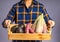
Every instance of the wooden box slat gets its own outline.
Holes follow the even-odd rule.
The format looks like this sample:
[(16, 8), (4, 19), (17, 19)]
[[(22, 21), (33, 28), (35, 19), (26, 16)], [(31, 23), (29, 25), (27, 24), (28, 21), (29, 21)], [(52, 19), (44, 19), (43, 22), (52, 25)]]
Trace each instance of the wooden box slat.
[(51, 34), (46, 33), (42, 34), (36, 33), (12, 33), (10, 30), (12, 26), (16, 25), (18, 24), (13, 24), (9, 26), (8, 31), (8, 39), (11, 40), (50, 40), (51, 38)]

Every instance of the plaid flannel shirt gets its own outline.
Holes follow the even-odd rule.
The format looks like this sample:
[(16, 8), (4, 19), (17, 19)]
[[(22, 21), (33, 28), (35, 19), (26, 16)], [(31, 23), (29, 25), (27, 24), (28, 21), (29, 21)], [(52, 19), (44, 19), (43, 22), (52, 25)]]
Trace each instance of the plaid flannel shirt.
[[(44, 18), (47, 24), (48, 20), (50, 20), (51, 19), (48, 14), (43, 4), (36, 2), (38, 1), (33, 0), (33, 1), (30, 7), (28, 9), (26, 6), (23, 0), (21, 0), (21, 1), (13, 5), (12, 9), (10, 10), (5, 20), (11, 20), (13, 22), (14, 20), (16, 24), (23, 24), (30, 23), (28, 22), (34, 23), (34, 22), (39, 15), (43, 13), (44, 17)], [(13, 42), (43, 42), (40, 40), (13, 40)]]
[(34, 0), (29, 8), (28, 9), (24, 3), (24, 1), (21, 1), (17, 3), (14, 5), (13, 6), (11, 10), (9, 12), (9, 14), (8, 14), (6, 19), (13, 21), (11, 22), (15, 21), (15, 23), (19, 24), (23, 24), (30, 23), (28, 22), (34, 23), (35, 19), (41, 14), (43, 13), (44, 17), (44, 18), (47, 24), (47, 22), (50, 18), (51, 19), (48, 14), (43, 4), (39, 3), (38, 2)]

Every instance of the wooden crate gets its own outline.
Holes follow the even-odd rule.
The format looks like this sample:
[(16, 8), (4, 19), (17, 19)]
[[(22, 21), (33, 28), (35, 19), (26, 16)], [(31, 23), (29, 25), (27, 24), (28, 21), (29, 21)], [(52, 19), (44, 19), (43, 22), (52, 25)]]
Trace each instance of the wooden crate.
[(47, 33), (42, 34), (38, 33), (12, 33), (10, 30), (12, 26), (19, 25), (17, 24), (11, 24), (8, 28), (8, 39), (11, 40), (50, 40), (51, 38), (51, 34)]

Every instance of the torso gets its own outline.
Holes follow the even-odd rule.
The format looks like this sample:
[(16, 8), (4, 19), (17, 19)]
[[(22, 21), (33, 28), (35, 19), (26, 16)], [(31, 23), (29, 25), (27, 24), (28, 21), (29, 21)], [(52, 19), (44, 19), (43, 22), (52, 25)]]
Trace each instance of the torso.
[[(16, 21), (14, 21), (18, 24), (22, 24), (31, 23), (29, 22), (33, 23), (34, 23), (34, 22), (38, 16), (42, 13), (42, 7), (37, 3), (38, 4), (32, 3), (34, 4), (30, 6), (32, 7), (26, 8), (26, 6), (22, 4), (17, 4), (16, 7)], [(18, 7), (18, 8), (17, 9), (17, 7)]]

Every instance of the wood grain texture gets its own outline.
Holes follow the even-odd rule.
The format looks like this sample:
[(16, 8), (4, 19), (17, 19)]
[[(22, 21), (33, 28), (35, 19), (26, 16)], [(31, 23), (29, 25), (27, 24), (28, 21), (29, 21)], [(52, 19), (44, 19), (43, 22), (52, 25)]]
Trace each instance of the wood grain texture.
[(41, 33), (12, 33), (10, 30), (12, 26), (19, 25), (17, 24), (11, 24), (8, 28), (8, 39), (11, 40), (50, 40), (51, 38), (51, 34), (46, 33), (42, 34), (44, 33), (39, 34)]

